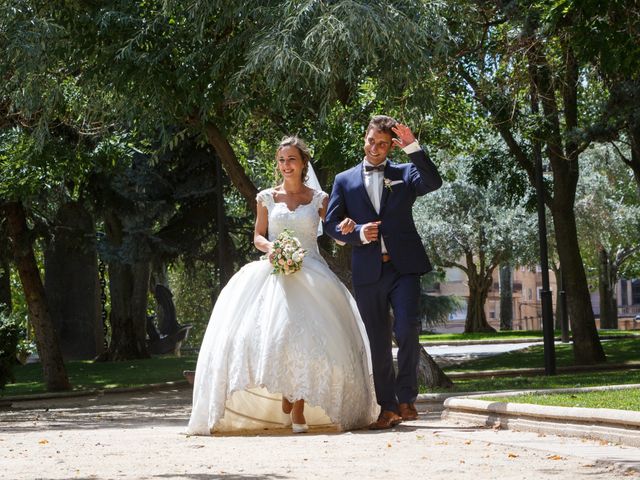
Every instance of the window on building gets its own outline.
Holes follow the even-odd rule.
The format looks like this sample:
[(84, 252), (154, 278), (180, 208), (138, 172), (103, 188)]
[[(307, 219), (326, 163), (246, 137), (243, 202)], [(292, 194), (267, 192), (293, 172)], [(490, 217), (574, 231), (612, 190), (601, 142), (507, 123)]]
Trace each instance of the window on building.
[(461, 270), (457, 268), (447, 268), (446, 271), (446, 281), (451, 282), (462, 282), (466, 280), (466, 274)]
[(631, 285), (631, 290), (632, 304), (635, 305), (640, 304), (640, 279), (635, 279), (631, 281), (632, 287)]
[[(537, 300), (541, 300), (541, 297), (542, 287), (537, 287), (537, 291), (536, 296)], [(551, 288), (549, 291), (553, 294), (553, 290)]]
[(620, 282), (620, 296), (621, 306), (624, 306), (629, 305), (627, 287), (627, 280), (625, 279), (621, 279)]

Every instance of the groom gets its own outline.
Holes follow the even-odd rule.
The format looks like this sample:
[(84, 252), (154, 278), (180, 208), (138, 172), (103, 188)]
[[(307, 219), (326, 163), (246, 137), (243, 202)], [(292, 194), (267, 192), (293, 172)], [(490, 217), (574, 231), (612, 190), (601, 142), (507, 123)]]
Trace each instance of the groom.
[[(370, 429), (387, 429), (403, 421), (418, 419), (415, 404), (418, 391), (417, 370), (420, 349), (419, 340), (420, 321), (418, 308), (420, 295), (420, 275), (430, 271), (431, 267), (412, 217), (412, 207), (417, 197), (438, 189), (443, 182), (435, 166), (422, 149), (409, 128), (390, 117), (379, 114), (370, 121), (364, 139), (364, 160), (355, 167), (336, 175), (325, 219), (325, 232), (335, 239), (352, 245), (352, 278), (356, 301), (368, 334), (371, 349), (376, 397), (381, 410), (378, 420), (371, 425)], [(411, 163), (398, 164), (388, 161), (387, 156), (394, 147), (399, 147), (410, 156)], [(392, 352), (392, 328), (398, 343), (398, 372), (394, 371)], [(344, 220), (354, 229), (345, 235)], [(392, 327), (388, 307), (393, 307), (394, 321)]]

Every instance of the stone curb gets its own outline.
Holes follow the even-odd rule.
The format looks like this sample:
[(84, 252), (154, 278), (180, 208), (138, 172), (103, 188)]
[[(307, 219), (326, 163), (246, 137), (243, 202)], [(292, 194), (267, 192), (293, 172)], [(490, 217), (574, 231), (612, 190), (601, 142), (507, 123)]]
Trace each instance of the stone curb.
[(640, 447), (640, 412), (623, 410), (551, 406), (490, 401), (477, 399), (477, 397), (489, 398), (536, 393), (572, 393), (607, 390), (639, 389), (640, 384), (597, 387), (516, 391), (480, 394), (476, 393), (459, 398), (449, 398), (445, 400), (442, 418), (451, 421), (516, 430), (525, 430), (540, 433), (595, 439), (636, 447)]

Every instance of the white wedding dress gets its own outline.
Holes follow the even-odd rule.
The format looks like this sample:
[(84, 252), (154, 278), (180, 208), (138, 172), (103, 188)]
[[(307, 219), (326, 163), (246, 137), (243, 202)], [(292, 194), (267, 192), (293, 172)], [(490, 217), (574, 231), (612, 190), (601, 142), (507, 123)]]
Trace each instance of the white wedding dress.
[(187, 432), (191, 434), (206, 435), (216, 432), (252, 431), (285, 427), (291, 424), (290, 417), (281, 411), (282, 394), (292, 401), (301, 398), (305, 399), (305, 418), (311, 430), (327, 428), (343, 430), (363, 427), (375, 420), (378, 410), (375, 398), (368, 340), (354, 298), (330, 269), (319, 253), (317, 244), (318, 212), (327, 193), (316, 190), (311, 202), (290, 211), (284, 203), (275, 202), (272, 189), (260, 191), (256, 199), (268, 209), (268, 238), (272, 242), (284, 228), (291, 229), (307, 251), (300, 271), (290, 275), (273, 274), (269, 261), (261, 260), (247, 264), (236, 273), (221, 292), (212, 313), (199, 354), (194, 383), (193, 406)]

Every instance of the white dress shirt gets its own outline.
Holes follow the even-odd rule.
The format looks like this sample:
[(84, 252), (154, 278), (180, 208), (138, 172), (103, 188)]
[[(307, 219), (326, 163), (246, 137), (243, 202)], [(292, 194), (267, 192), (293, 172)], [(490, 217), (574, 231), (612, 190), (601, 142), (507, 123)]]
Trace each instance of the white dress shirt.
[[(367, 172), (366, 169), (363, 173), (365, 187), (376, 213), (380, 213), (380, 206), (383, 189), (384, 176), (384, 172), (375, 170)], [(419, 142), (415, 141), (403, 148), (403, 151), (408, 154), (413, 153), (421, 149)], [(363, 228), (360, 233), (361, 242), (365, 244), (370, 243), (365, 237)], [(382, 253), (387, 253), (386, 247), (381, 236), (380, 238)], [(364, 166), (373, 166), (365, 158), (363, 162)], [(386, 159), (378, 165), (385, 166), (388, 160)]]

